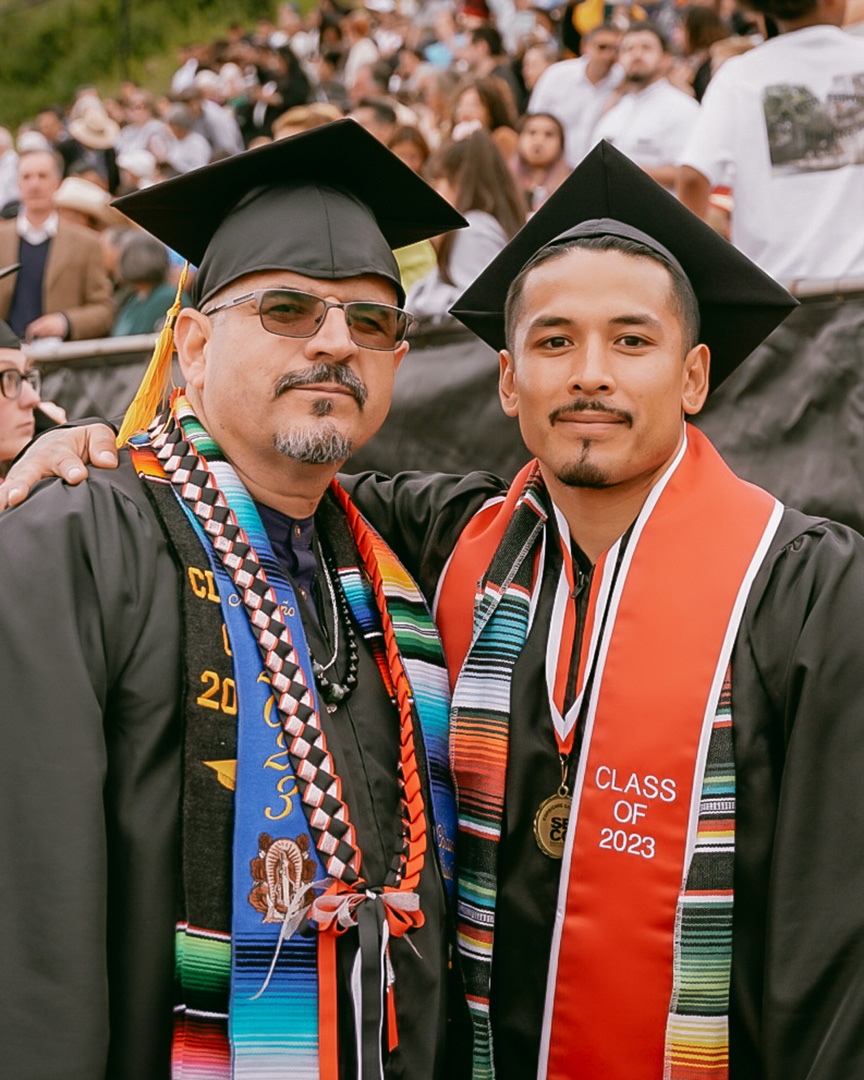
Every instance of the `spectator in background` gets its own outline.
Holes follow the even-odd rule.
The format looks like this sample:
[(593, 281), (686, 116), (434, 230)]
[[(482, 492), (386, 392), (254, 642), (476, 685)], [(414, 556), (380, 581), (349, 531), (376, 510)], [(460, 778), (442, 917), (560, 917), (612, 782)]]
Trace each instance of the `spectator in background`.
[(462, 141), (447, 144), (433, 156), (427, 169), (427, 179), (444, 198), (468, 220), (469, 228), (445, 235), (438, 243), (436, 268), (412, 288), (406, 300), (406, 308), (418, 317), (444, 317), (453, 303), (523, 224), (526, 217), (524, 202), (511, 175), (490, 136), (479, 129)]
[(676, 186), (679, 160), (698, 117), (699, 107), (693, 98), (671, 86), (666, 78), (672, 60), (667, 39), (653, 23), (635, 22), (622, 37), (619, 57), (625, 76), (618, 101), (600, 118), (589, 140), (592, 145), (604, 138), (646, 171), (657, 182), (670, 189)]
[(157, 160), (155, 155), (149, 151), (143, 150), (129, 151), (118, 155), (117, 162), (121, 177), (121, 192), (125, 194), (135, 190), (151, 186), (155, 181), (157, 166)]
[(418, 85), (418, 80), (427, 64), (422, 54), (417, 50), (404, 46), (398, 52), (396, 65), (393, 75), (390, 80), (389, 88), (392, 93), (403, 92), (415, 92)]
[(395, 128), (387, 143), (389, 149), (415, 172), (421, 175), (430, 155), (430, 149), (425, 139), (419, 129), (411, 125), (402, 125)]
[(395, 110), (389, 102), (375, 98), (363, 98), (349, 114), (354, 119), (371, 134), (375, 136), (379, 141), (387, 145), (397, 125), (397, 115)]
[(706, 89), (717, 66), (711, 51), (713, 45), (730, 37), (732, 32), (714, 7), (698, 4), (689, 7), (685, 10), (683, 18), (683, 48), (685, 63), (680, 66), (688, 75), (689, 87), (680, 87), (684, 89), (691, 89), (696, 100), (701, 103)]
[(316, 102), (335, 105), (344, 112), (348, 107), (348, 98), (346, 88), (338, 73), (341, 60), (341, 55), (338, 51), (328, 50), (315, 59), (313, 65), (316, 80), (312, 93)]
[(556, 117), (564, 127), (567, 162), (573, 167), (579, 163), (591, 147), (591, 134), (596, 123), (623, 78), (623, 71), (617, 63), (621, 32), (610, 23), (601, 23), (582, 38), (582, 54), (578, 59), (566, 60), (554, 64), (541, 74), (533, 90), (528, 107), (528, 113), (547, 113)]
[(21, 197), (21, 207), (17, 219), (0, 223), (0, 266), (20, 262), (21, 267), (16, 277), (0, 280), (0, 318), (5, 318), (19, 337), (29, 340), (37, 338), (84, 339), (107, 335), (113, 319), (110, 287), (97, 237), (88, 230), (60, 220), (52, 200), (60, 185), (62, 164), (57, 155), (48, 150), (20, 154), (18, 166), (18, 180)]
[(558, 51), (553, 45), (546, 43), (538, 43), (528, 47), (523, 55), (521, 69), (523, 82), (529, 95), (532, 93), (540, 77), (544, 72), (558, 61)]
[(420, 78), (418, 87), (419, 99), (414, 106), (419, 118), (419, 126), (431, 149), (436, 150), (448, 136), (452, 125), (452, 111), (459, 84), (458, 76), (451, 70), (442, 70), (434, 68), (430, 71), (424, 71)]
[(0, 319), (0, 483), (8, 470), (9, 464), (33, 437), (35, 430), (35, 409), (40, 403), (41, 377), (38, 371), (31, 369), (26, 355), (20, 350), (20, 341), (8, 325)]
[(115, 152), (118, 157), (123, 154), (144, 150), (157, 156), (166, 152), (170, 134), (165, 124), (157, 118), (155, 104), (152, 95), (141, 89), (136, 89), (128, 99), (125, 109), (126, 125), (120, 130), (115, 143)]
[(288, 109), (306, 103), (310, 96), (310, 83), (298, 59), (288, 47), (277, 50), (258, 50), (258, 84), (250, 88), (246, 101), (234, 110), (246, 147), (260, 136), (271, 137), (273, 121)]
[(452, 117), (454, 137), (458, 139), (460, 135), (459, 126), (465, 124), (479, 125), (490, 134), (503, 159), (507, 162), (515, 151), (518, 138), (515, 128), (517, 115), (507, 84), (494, 77), (470, 79), (461, 86), (455, 101)]
[(98, 235), (104, 264), (113, 290), (112, 299), (115, 311), (119, 309), (131, 290), (121, 282), (119, 274), (119, 256), (126, 239), (135, 231), (131, 225), (111, 225)]
[(65, 120), (65, 113), (62, 107), (58, 105), (51, 105), (39, 111), (35, 120), (35, 130), (46, 139), (50, 147), (61, 155), (63, 162), (64, 175), (70, 159), (70, 153), (66, 146), (70, 139)]
[(121, 129), (107, 114), (96, 98), (94, 104), (89, 103), (95, 100), (88, 95), (83, 99), (85, 103), (82, 113), (69, 123), (70, 139), (63, 144), (62, 154), (66, 160), (66, 175), (79, 174), (83, 171), (93, 172), (102, 186), (113, 194), (117, 193), (120, 181), (114, 147)]
[(166, 313), (174, 302), (175, 289), (167, 280), (169, 268), (169, 254), (165, 245), (144, 232), (134, 231), (124, 238), (120, 248), (117, 266), (119, 279), (130, 291), (119, 310), (110, 336), (125, 336), (151, 333), (160, 330), (164, 322)]
[(843, 0), (753, 0), (752, 7), (775, 20), (780, 34), (744, 55), (727, 60), (710, 82), (696, 127), (682, 157), (680, 196), (687, 207), (706, 217), (710, 187), (722, 182), (731, 182), (734, 201), (731, 236), (733, 243), (777, 280), (864, 277), (864, 105), (861, 89), (864, 79), (864, 41), (841, 31), (845, 5)]
[(17, 171), (18, 155), (14, 148), (14, 142), (10, 131), (4, 127), (0, 127), (0, 209), (18, 200), (18, 192)]
[(240, 152), (244, 149), (243, 139), (233, 110), (224, 107), (223, 103), (221, 79), (217, 73), (208, 69), (197, 73), (194, 86), (181, 94), (179, 99), (188, 104), (197, 122), (196, 129), (207, 138), (213, 149), (229, 155)]
[(371, 26), (368, 13), (360, 7), (351, 12), (345, 19), (343, 24), (347, 32), (348, 47), (343, 74), (345, 85), (350, 98), (359, 70), (363, 68), (373, 65), (379, 60), (379, 50), (370, 36)]
[(273, 139), (279, 139), (288, 138), (301, 132), (310, 130), (341, 118), (342, 113), (336, 106), (318, 102), (307, 105), (296, 106), (288, 110), (275, 120), (273, 124)]
[(163, 160), (179, 173), (185, 173), (208, 164), (211, 158), (212, 149), (208, 140), (202, 135), (194, 130), (194, 116), (187, 105), (178, 103), (169, 107), (165, 114), (165, 118), (171, 137)]
[(537, 113), (526, 116), (521, 122), (517, 150), (509, 164), (518, 188), (522, 193), (530, 212), (536, 212), (571, 172), (565, 156), (565, 133), (559, 120), (550, 114)]
[(510, 90), (517, 113), (522, 112), (524, 92), (514, 71), (511, 60), (504, 49), (502, 35), (494, 25), (487, 23), (472, 31), (469, 43), (464, 50), (464, 57), (468, 64), (469, 72), (476, 78), (497, 78), (504, 81)]
[(53, 198), (54, 204), (60, 219), (85, 228), (98, 233), (110, 225), (119, 223), (123, 219), (121, 214), (110, 206), (110, 196), (101, 186), (78, 176), (68, 176), (61, 183)]
[[(407, 294), (415, 284), (432, 272), (438, 262), (435, 248), (431, 240), (423, 240), (394, 251), (400, 273), (403, 288)], [(412, 125), (401, 125), (395, 129), (388, 142), (388, 148), (416, 173), (422, 176), (430, 154), (430, 149), (420, 130)]]

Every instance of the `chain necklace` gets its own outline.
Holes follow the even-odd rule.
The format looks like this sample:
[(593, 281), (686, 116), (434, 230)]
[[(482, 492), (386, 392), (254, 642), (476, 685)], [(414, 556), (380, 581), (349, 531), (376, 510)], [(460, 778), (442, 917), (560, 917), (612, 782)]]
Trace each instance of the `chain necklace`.
[[(327, 664), (322, 664), (312, 657), (312, 668), (319, 691), (329, 713), (334, 712), (340, 703), (346, 701), (356, 687), (358, 680), (359, 654), (356, 638), (351, 619), (349, 606), (337, 572), (331, 577), (327, 559), (320, 547), (321, 563), (331, 607), (334, 630), (334, 647), (333, 654)], [(336, 662), (339, 650), (340, 608), (345, 627), (348, 652), (348, 663), (344, 683), (328, 677), (326, 673)]]

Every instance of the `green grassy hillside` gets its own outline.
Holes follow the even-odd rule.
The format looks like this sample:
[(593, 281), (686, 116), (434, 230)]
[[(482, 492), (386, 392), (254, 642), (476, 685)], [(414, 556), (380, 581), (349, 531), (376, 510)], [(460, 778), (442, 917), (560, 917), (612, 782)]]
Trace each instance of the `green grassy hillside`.
[(277, 5), (266, 0), (145, 0), (0, 0), (0, 124), (12, 129), (46, 105), (71, 103), (77, 85), (94, 83), (104, 95), (115, 95), (125, 71), (136, 81), (157, 92), (166, 89), (176, 64), (176, 49), (186, 43), (217, 40), (233, 20), (250, 25), (258, 15), (272, 15)]

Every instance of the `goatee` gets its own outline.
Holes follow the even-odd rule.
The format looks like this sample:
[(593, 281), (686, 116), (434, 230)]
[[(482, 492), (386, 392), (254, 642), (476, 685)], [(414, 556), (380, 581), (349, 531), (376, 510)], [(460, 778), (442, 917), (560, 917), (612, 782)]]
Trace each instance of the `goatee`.
[(273, 438), (273, 445), (280, 454), (299, 463), (314, 465), (324, 465), (342, 462), (351, 456), (354, 442), (342, 434), (333, 424), (326, 424), (314, 429), (303, 429), (286, 433), (276, 433)]

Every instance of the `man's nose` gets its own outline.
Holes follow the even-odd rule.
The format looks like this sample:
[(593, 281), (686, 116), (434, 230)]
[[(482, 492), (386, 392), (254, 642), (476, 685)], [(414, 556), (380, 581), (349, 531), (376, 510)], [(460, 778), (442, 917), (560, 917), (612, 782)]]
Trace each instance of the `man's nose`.
[(616, 382), (609, 355), (604, 342), (597, 339), (589, 338), (581, 349), (576, 350), (569, 380), (569, 391), (587, 394), (600, 393), (609, 393), (616, 389)]
[(306, 356), (312, 357), (325, 355), (338, 362), (351, 359), (356, 353), (357, 347), (350, 334), (344, 310), (335, 306), (327, 309), (318, 330), (306, 342)]

